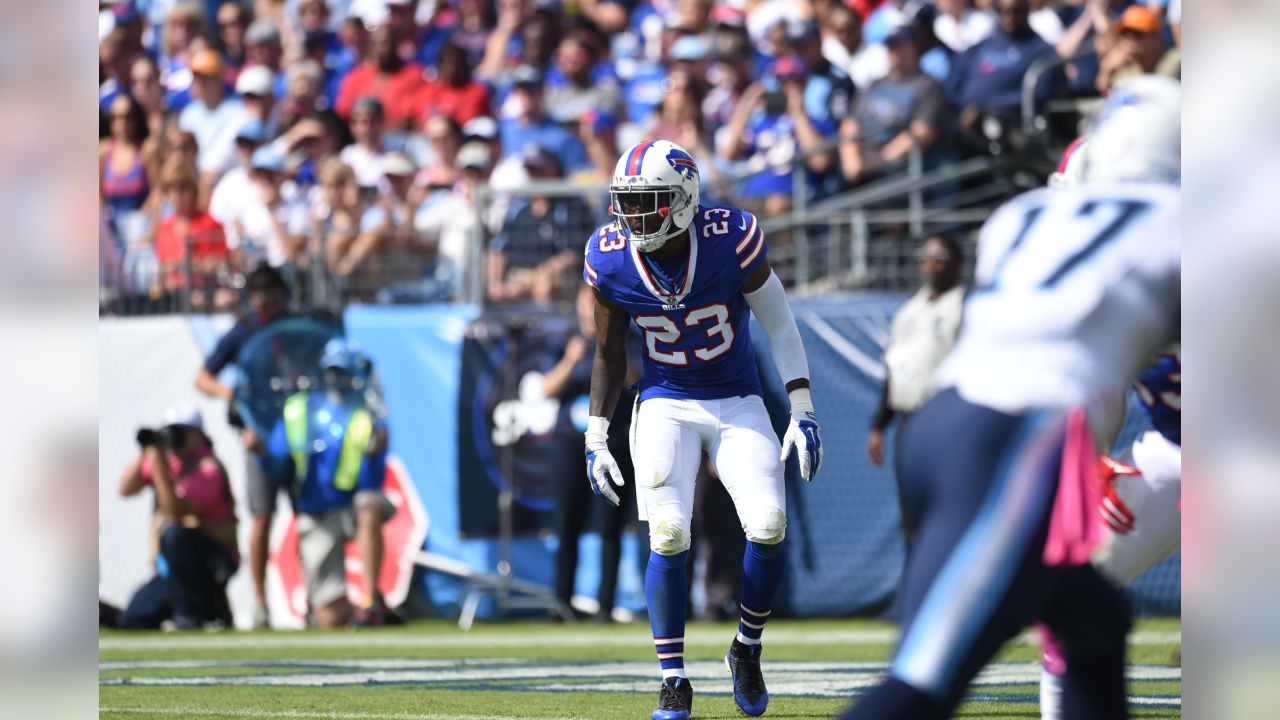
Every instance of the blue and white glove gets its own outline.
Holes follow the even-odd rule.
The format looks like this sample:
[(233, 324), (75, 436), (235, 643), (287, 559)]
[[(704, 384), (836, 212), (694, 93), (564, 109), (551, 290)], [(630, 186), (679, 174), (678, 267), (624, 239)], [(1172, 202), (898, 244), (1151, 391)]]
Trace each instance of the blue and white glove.
[(585, 436), (587, 473), (593, 492), (616, 507), (620, 504), (620, 500), (609, 481), (621, 486), (626, 484), (618, 464), (607, 447), (607, 432), (609, 421), (603, 417), (591, 416), (588, 420), (588, 428)]
[(821, 467), (823, 452), (820, 430), (814, 412), (809, 388), (800, 388), (789, 392), (792, 410), (788, 428), (782, 440), (781, 460), (785, 462), (793, 447), (796, 449), (801, 476), (806, 481), (811, 481)]

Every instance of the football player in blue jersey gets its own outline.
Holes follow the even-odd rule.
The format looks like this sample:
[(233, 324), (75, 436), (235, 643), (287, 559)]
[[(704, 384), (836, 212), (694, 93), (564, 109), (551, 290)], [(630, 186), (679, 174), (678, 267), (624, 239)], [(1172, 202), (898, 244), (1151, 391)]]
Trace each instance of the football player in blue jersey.
[[(765, 713), (769, 698), (760, 669), (761, 636), (784, 571), (786, 518), (783, 461), (795, 447), (802, 477), (810, 481), (822, 464), (822, 447), (811, 396), (805, 352), (782, 285), (769, 267), (763, 232), (754, 216), (739, 209), (699, 205), (699, 166), (684, 148), (664, 140), (646, 140), (627, 150), (618, 161), (611, 186), (611, 211), (616, 220), (597, 229), (587, 242), (583, 278), (595, 291), (597, 336), (590, 395), (590, 416), (585, 437), (588, 475), (596, 493), (615, 505), (620, 501), (613, 486), (625, 482), (607, 447), (608, 428), (626, 372), (626, 333), (633, 321), (645, 335), (643, 371), (632, 422), (631, 438), (639, 513), (649, 523), (651, 552), (644, 578), (649, 616), (663, 680), (653, 720), (683, 720), (691, 715), (692, 689), (684, 668), (684, 631), (688, 594), (686, 570), (695, 479), (704, 448), (733, 500), (748, 543), (744, 557), (740, 625), (725, 659), (733, 678), (735, 704), (747, 716)], [(780, 445), (766, 413), (749, 333), (748, 308), (769, 337), (773, 357), (790, 398), (791, 420)]]

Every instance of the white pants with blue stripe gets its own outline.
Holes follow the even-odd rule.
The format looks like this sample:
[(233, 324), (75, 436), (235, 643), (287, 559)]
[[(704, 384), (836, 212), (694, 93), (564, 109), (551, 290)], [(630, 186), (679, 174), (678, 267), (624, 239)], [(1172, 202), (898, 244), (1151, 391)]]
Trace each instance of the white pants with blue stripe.
[(640, 403), (632, 424), (632, 453), (640, 518), (649, 522), (651, 550), (666, 556), (688, 550), (696, 480), (704, 448), (717, 475), (731, 497), (748, 540), (773, 545), (784, 539), (786, 526), (785, 486), (780, 443), (761, 398), (755, 395), (711, 400), (653, 398)]

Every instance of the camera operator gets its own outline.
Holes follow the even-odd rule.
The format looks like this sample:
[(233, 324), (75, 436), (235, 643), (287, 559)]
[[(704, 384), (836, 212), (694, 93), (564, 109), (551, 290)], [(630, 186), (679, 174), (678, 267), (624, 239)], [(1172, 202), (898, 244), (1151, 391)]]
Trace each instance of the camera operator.
[[(299, 555), (314, 623), (322, 627), (398, 625), (403, 621), (387, 606), (376, 585), (383, 561), (383, 525), (395, 514), (395, 507), (380, 490), (386, 473), (388, 438), (385, 410), (374, 388), (371, 363), (344, 340), (336, 337), (326, 345), (320, 362), (321, 386), (291, 394), (269, 438), (260, 438), (248, 430), (245, 435), (249, 448), (258, 455), (264, 473), (278, 485), (289, 489), (297, 519)], [(366, 581), (358, 607), (349, 601), (344, 560), (346, 543), (354, 538)]]
[(239, 565), (233, 495), (223, 466), (214, 456), (211, 442), (203, 430), (199, 413), (158, 429), (142, 428), (136, 433), (140, 452), (123, 473), (119, 494), (130, 498), (150, 485), (154, 491), (159, 538), (155, 562), (157, 575), (135, 593), (118, 620), (121, 629), (150, 629), (170, 625), (179, 629), (230, 626), (232, 618), (224, 587)]
[[(250, 309), (231, 330), (221, 337), (195, 379), (196, 388), (205, 395), (232, 401), (236, 389), (219, 381), (218, 375), (226, 366), (236, 363), (240, 350), (253, 335), (276, 321), (289, 317), (288, 308), (290, 289), (281, 272), (263, 263), (249, 274), (246, 281), (246, 292)], [(253, 517), (249, 545), (249, 563), (256, 601), (253, 628), (267, 628), (270, 624), (266, 599), (266, 581), (271, 527), (279, 488), (263, 475), (255, 461), (247, 463), (247, 493), (249, 510)]]

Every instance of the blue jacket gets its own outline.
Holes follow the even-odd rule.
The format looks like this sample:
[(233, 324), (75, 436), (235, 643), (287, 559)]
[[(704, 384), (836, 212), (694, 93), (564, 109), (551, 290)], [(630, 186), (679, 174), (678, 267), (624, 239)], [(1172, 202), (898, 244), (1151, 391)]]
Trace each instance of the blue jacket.
[[(1018, 40), (998, 30), (985, 40), (970, 48), (955, 59), (946, 86), (948, 96), (958, 108), (973, 106), (988, 110), (1020, 107), (1023, 78), (1030, 67), (1040, 58), (1056, 55), (1055, 49), (1034, 33)], [(1037, 85), (1036, 101), (1039, 105), (1055, 94), (1060, 86), (1062, 76), (1059, 69), (1045, 74)]]

